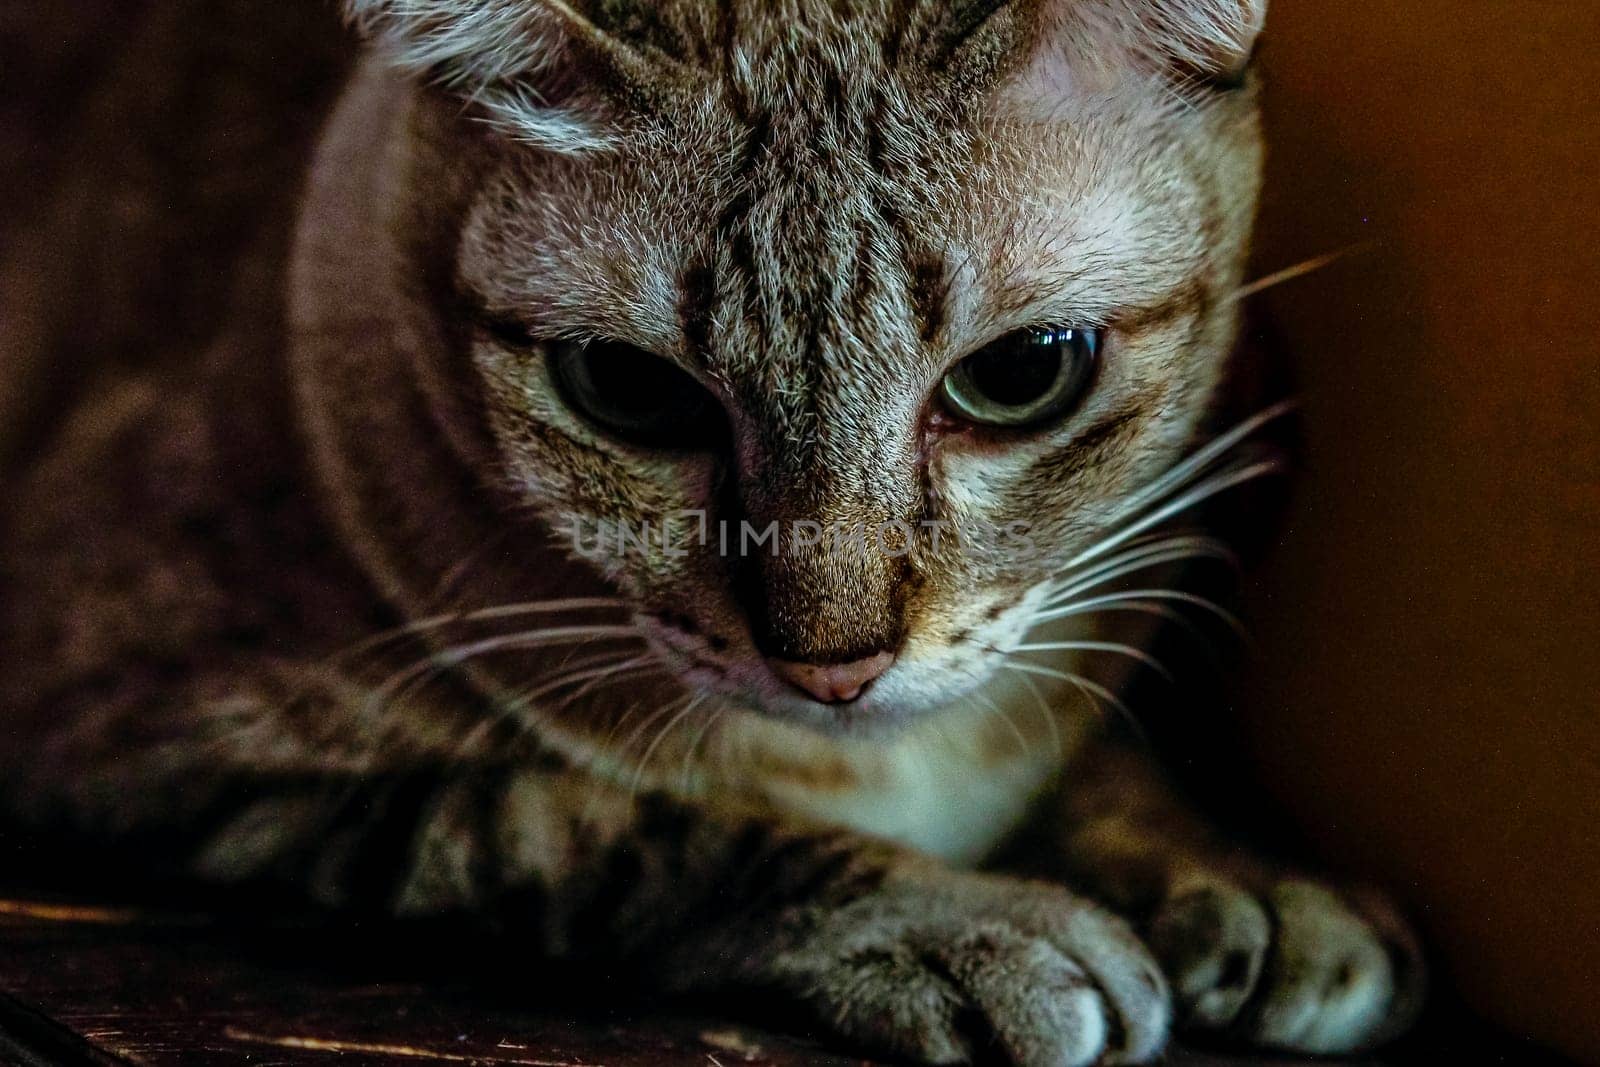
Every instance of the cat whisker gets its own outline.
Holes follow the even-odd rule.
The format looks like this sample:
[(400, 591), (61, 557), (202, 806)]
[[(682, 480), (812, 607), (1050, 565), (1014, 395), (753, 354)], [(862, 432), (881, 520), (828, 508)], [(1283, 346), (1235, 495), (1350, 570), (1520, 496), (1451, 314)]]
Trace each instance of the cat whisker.
[(487, 720), (491, 724), (502, 721), (518, 722), (516, 714), (531, 707), (537, 698), (569, 686), (582, 683), (580, 689), (566, 698), (557, 708), (563, 709), (574, 700), (596, 687), (637, 675), (648, 668), (660, 668), (654, 657), (648, 654), (630, 656), (629, 649), (612, 649), (581, 659), (574, 663), (562, 662), (562, 672), (531, 689), (520, 692), (512, 699), (499, 703), (500, 717)]
[(702, 693), (693, 696), (680, 711), (676, 713), (656, 735), (646, 748), (637, 764), (629, 795), (637, 796), (644, 777), (652, 757), (657, 749), (667, 736), (671, 734), (677, 726), (692, 714), (707, 698), (707, 694)]
[[(610, 743), (617, 733), (629, 723), (644, 703), (635, 699), (617, 718), (598, 741), (590, 745), (587, 753), (580, 758), (579, 766), (586, 772), (593, 773), (597, 765), (610, 754)], [(657, 662), (635, 670), (621, 671), (599, 682), (599, 687), (608, 687), (624, 680), (641, 681), (656, 677), (666, 677), (668, 673), (665, 666)], [(579, 818), (579, 822), (588, 823), (593, 806), (604, 790), (597, 788), (590, 790)], [(561, 715), (582, 695), (570, 695), (550, 711), (552, 715)]]
[(1152, 511), (1080, 553), (1065, 565), (1068, 570), (1094, 560), (1141, 533), (1197, 507), (1206, 501), (1230, 489), (1265, 476), (1281, 472), (1285, 463), (1275, 457), (1224, 469), (1196, 483)]
[(1175, 680), (1169, 670), (1153, 656), (1136, 647), (1120, 643), (1083, 640), (1079, 641), (1057, 641), (1018, 645), (1012, 649), (1013, 653), (1076, 652), (1097, 652), (1122, 656), (1135, 661), (1154, 671), (1171, 683)]
[(1232, 294), (1232, 301), (1242, 301), (1267, 290), (1319, 271), (1346, 257), (1367, 250), (1372, 242), (1359, 242), (1346, 247), (1302, 262), (1272, 273), (1243, 286)]
[[(666, 668), (658, 662), (637, 662), (632, 664), (618, 664), (606, 669), (576, 672), (588, 677), (569, 677), (541, 686), (547, 692), (557, 692), (564, 686), (577, 686), (572, 692), (564, 694), (557, 700), (536, 704), (535, 700), (523, 695), (505, 711), (520, 723), (524, 722), (522, 715), (535, 710), (542, 719), (558, 720), (585, 697), (603, 692), (624, 682), (639, 683), (667, 676)], [(605, 752), (605, 745), (639, 705), (634, 704), (608, 729), (603, 741), (593, 747), (591, 763)]]
[(1032, 676), (1023, 673), (1017, 675), (1033, 697), (1039, 712), (1051, 734), (1053, 755), (1059, 760), (1064, 754), (1064, 743), (1059, 724), (1046, 699)]
[(1069, 569), (1065, 568), (1052, 580), (1055, 590), (1052, 598), (1059, 600), (1062, 592), (1074, 586), (1097, 581), (1105, 574), (1124, 566), (1137, 563), (1151, 557), (1175, 554), (1210, 557), (1229, 562), (1236, 562), (1231, 549), (1224, 543), (1217, 539), (1198, 534), (1180, 533), (1165, 537), (1142, 538), (1122, 547), (1120, 551), (1110, 557), (1097, 560), (1091, 564)]
[(433, 677), (480, 657), (505, 651), (516, 651), (593, 640), (641, 640), (638, 630), (630, 625), (591, 625), (562, 627), (517, 632), (446, 648), (394, 673), (376, 688), (368, 698), (368, 712), (387, 706), (401, 693), (415, 685), (423, 685)]
[[(599, 763), (610, 754), (610, 744), (617, 733), (627, 725), (640, 710), (644, 704), (643, 700), (635, 700), (623, 711), (606, 731), (599, 741), (592, 745), (582, 763), (582, 768), (587, 772), (594, 772)], [(595, 801), (611, 783), (606, 787), (590, 789), (580, 820), (587, 823)]]
[(1181, 537), (1142, 546), (1098, 562), (1095, 566), (1057, 579), (1041, 610), (1047, 610), (1063, 606), (1079, 596), (1124, 577), (1171, 563), (1199, 559), (1212, 559), (1237, 568), (1238, 562), (1232, 551), (1216, 539), (1195, 537)]
[[(527, 733), (527, 725), (515, 713), (514, 706), (501, 705), (497, 714), (485, 715), (465, 733), (450, 743), (442, 756), (448, 763), (457, 764), (474, 758), (474, 749), (491, 730), (506, 726), (516, 735)], [(391, 713), (398, 697), (398, 692), (382, 701), (368, 700), (368, 713), (380, 712), (378, 734), (366, 759), (366, 774), (370, 773), (387, 758), (390, 742), (404, 722), (404, 718)], [(620, 662), (610, 667), (610, 674), (595, 677), (590, 685), (608, 684), (633, 675), (638, 671), (624, 671)], [(595, 674), (601, 668), (581, 672), (574, 671), (547, 684), (552, 690), (579, 680), (573, 674)], [(625, 652), (615, 650), (588, 658), (582, 664), (590, 667), (604, 659), (614, 660)]]
[(667, 702), (645, 717), (616, 750), (619, 762), (627, 760), (627, 755), (636, 743), (641, 740), (654, 724), (683, 706), (693, 699), (693, 694), (686, 693)]
[(696, 752), (728, 709), (728, 705), (723, 705), (713, 712), (702, 726), (700, 730), (691, 741), (684, 758), (681, 785), (681, 792), (687, 796), (692, 790), (692, 774)]
[(652, 662), (643, 663), (635, 666), (621, 667), (603, 677), (587, 681), (565, 699), (561, 706), (563, 710), (596, 690), (610, 687), (622, 681), (639, 682), (656, 676), (667, 677), (669, 673), (664, 665), (654, 661), (652, 656)]
[[(1134, 600), (1125, 603), (1110, 605), (1083, 614), (1087, 615), (1121, 613), (1136, 613), (1160, 619), (1181, 629), (1198, 643), (1206, 651), (1208, 659), (1217, 665), (1217, 649), (1215, 640), (1191, 618), (1180, 611), (1163, 603)], [(1247, 636), (1240, 635), (1239, 639), (1248, 648), (1254, 648)]]
[(1008, 726), (1018, 743), (1019, 747), (1019, 754), (1024, 757), (1028, 756), (1032, 749), (1032, 745), (1028, 738), (1016, 723), (1001, 707), (998, 703), (984, 694), (980, 691), (975, 691), (972, 695), (973, 699), (981, 702), (992, 716), (997, 716)]
[(1205, 611), (1224, 622), (1242, 640), (1248, 640), (1248, 633), (1242, 622), (1234, 614), (1207, 598), (1177, 590), (1165, 589), (1137, 589), (1094, 597), (1087, 600), (1074, 601), (1041, 612), (1034, 616), (1032, 623), (1038, 624), (1065, 618), (1123, 609), (1144, 611), (1179, 622), (1188, 622), (1182, 613), (1165, 606), (1162, 602), (1190, 605)]
[(441, 613), (371, 635), (335, 654), (332, 658), (336, 661), (371, 653), (390, 643), (455, 625), (497, 621), (539, 614), (550, 614), (594, 610), (629, 610), (629, 604), (621, 598), (611, 597), (587, 597), (513, 603), (482, 608)]
[(519, 691), (512, 705), (522, 710), (535, 704), (539, 698), (572, 685), (580, 685), (579, 689), (567, 696), (566, 703), (576, 701), (600, 683), (608, 681), (620, 674), (630, 674), (642, 668), (657, 665), (656, 657), (650, 653), (622, 659), (616, 658), (623, 653), (612, 651), (597, 657), (590, 657), (573, 666), (570, 670), (531, 689)]
[(1264, 427), (1298, 409), (1298, 401), (1286, 400), (1273, 405), (1247, 418), (1211, 440), (1178, 462), (1128, 498), (1120, 510), (1121, 516), (1130, 517), (1141, 509), (1177, 492)]
[(1106, 704), (1115, 709), (1132, 730), (1142, 739), (1147, 735), (1130, 708), (1109, 689), (1078, 674), (1027, 662), (1008, 659), (1000, 663), (1000, 669), (1062, 681), (1072, 685), (1099, 709)]
[(1133, 718), (1131, 710), (1109, 689), (1079, 674), (1020, 659), (1015, 649), (1008, 649), (986, 644), (985, 649), (1001, 657), (999, 669), (1012, 671), (1027, 676), (1049, 678), (1073, 685), (1099, 709), (1094, 697), (1113, 706), (1137, 728), (1137, 720)]
[(1193, 622), (1179, 611), (1167, 605), (1146, 600), (1130, 599), (1092, 609), (1071, 610), (1061, 613), (1051, 612), (1036, 617), (1029, 625), (1040, 625), (1060, 618), (1122, 613), (1148, 615), (1182, 627), (1198, 636), (1200, 632)]

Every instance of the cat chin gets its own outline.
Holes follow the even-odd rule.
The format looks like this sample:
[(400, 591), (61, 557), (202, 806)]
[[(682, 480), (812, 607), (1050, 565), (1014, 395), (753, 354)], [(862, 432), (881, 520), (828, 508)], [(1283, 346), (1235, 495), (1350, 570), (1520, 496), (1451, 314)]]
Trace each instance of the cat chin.
[(868, 696), (848, 704), (824, 704), (781, 692), (737, 699), (751, 718), (785, 727), (799, 728), (827, 740), (856, 743), (893, 742), (925, 725), (945, 717), (959, 706), (959, 702), (932, 702)]
[(765, 706), (753, 712), (757, 716), (786, 725), (797, 726), (831, 740), (868, 741), (887, 741), (896, 739), (925, 718), (924, 714), (887, 707), (870, 706), (859, 703), (844, 705), (826, 705), (809, 701), (797, 700), (780, 706)]

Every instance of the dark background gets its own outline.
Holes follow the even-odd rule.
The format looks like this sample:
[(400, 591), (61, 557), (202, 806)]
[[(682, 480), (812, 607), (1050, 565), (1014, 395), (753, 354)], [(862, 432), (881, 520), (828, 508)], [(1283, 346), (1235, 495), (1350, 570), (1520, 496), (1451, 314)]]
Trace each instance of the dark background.
[(1254, 770), (1327, 861), (1397, 888), (1435, 943), (1441, 971), (1486, 1015), (1594, 1062), (1600, 1053), (1600, 517), (1600, 5), (1588, 0), (1281, 0), (1272, 4), (1265, 50), (1271, 156), (1257, 261), (1261, 274), (1359, 242), (1350, 258), (1259, 298), (1284, 335), (1302, 388), (1306, 461), (1283, 538), (1250, 590), (1248, 611), (1262, 648), (1241, 683), (1239, 732)]

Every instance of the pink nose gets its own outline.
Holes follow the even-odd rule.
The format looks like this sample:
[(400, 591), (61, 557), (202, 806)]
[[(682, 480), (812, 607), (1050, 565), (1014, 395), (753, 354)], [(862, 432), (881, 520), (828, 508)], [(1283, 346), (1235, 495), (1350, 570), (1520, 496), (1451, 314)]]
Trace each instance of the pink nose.
[(791, 662), (774, 659), (767, 661), (776, 674), (809, 696), (823, 703), (845, 703), (857, 699), (868, 685), (888, 670), (895, 660), (894, 653), (883, 652), (873, 656), (846, 664), (824, 665)]

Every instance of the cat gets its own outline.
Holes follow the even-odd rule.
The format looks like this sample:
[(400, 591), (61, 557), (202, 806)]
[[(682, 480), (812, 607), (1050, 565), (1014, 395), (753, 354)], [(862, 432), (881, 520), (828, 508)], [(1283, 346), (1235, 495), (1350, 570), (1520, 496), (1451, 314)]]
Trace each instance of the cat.
[[(1118, 584), (1220, 546), (1165, 524), (1263, 468), (1238, 448), (1272, 413), (1205, 439), (1233, 343), (1262, 157), (1254, 54), (1264, 0), (345, 0), (359, 55), (315, 4), (155, 3), (110, 72), (58, 198), (7, 255), (6, 344), (9, 390), (57, 401), (11, 442), (2, 546), (0, 806), (13, 828), (137, 846), (147, 868), (393, 918), (464, 916), (562, 958), (615, 964), (667, 991), (745, 990), (861, 1049), (942, 1065), (997, 1054), (1023, 1065), (1149, 1062), (1177, 1027), (1292, 1053), (1372, 1048), (1407, 1028), (1422, 999), (1416, 941), (1389, 905), (1250, 857), (1184, 807), (1140, 748), (1103, 725), (1120, 683), (1103, 658), (1147, 659), (1102, 620), (1117, 609), (1184, 606), (1183, 592)], [(1027, 876), (984, 864), (1030, 823)]]

